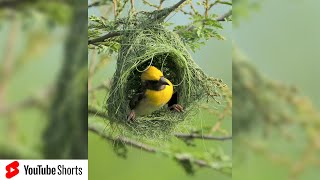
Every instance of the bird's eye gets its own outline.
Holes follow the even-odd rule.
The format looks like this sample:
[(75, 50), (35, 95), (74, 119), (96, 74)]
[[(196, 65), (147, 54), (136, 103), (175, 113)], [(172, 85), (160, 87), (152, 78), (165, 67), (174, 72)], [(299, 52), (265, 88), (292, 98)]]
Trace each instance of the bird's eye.
[(153, 84), (157, 84), (159, 82), (156, 80), (150, 80), (146, 82), (149, 82), (147, 83)]

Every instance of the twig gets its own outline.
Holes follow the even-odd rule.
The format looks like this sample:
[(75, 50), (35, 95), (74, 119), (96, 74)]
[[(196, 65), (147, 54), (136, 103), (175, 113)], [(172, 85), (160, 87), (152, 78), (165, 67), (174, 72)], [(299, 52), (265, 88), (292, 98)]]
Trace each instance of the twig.
[(194, 6), (191, 0), (190, 5), (190, 7), (194, 13), (194, 14), (198, 15), (199, 13)]
[(102, 2), (101, 1), (98, 1), (94, 2), (88, 5), (88, 9), (89, 8), (102, 5)]
[(120, 32), (111, 32), (107, 34), (100, 37), (94, 39), (88, 40), (88, 44), (94, 44), (98, 42), (103, 42), (107, 39), (112, 38), (118, 36), (122, 35), (121, 34)]
[(209, 18), (208, 17), (209, 13), (208, 15), (210, 7), (209, 6), (209, 0), (205, 0), (205, 6), (204, 4), (205, 8), (205, 18)]
[(214, 6), (220, 2), (220, 0), (216, 0), (215, 2), (209, 5), (209, 10)]
[(182, 9), (180, 9), (181, 12), (187, 15), (192, 15), (190, 16), (194, 15), (193, 12), (190, 11), (188, 12)]
[(226, 13), (222, 15), (215, 20), (219, 21), (226, 21), (224, 20), (232, 15), (232, 10), (231, 10)]
[(156, 15), (152, 18), (155, 20), (156, 20), (167, 17), (170, 13), (179, 8), (179, 6), (183, 4), (186, 0), (180, 0), (179, 2), (168, 8), (162, 9), (164, 10), (159, 10), (157, 14), (154, 14)]
[(0, 115), (6, 115), (21, 109), (36, 107), (44, 107), (42, 106), (49, 102), (48, 97), (51, 97), (53, 93), (52, 88), (47, 88), (50, 90), (44, 90), (35, 95), (25, 99), (15, 104), (5, 107), (0, 108)]
[[(226, 14), (228, 13), (224, 14), (223, 16), (216, 18), (216, 21), (225, 21), (225, 17), (226, 18), (225, 16), (230, 16), (232, 14), (228, 15)], [(196, 29), (196, 27), (192, 25), (189, 26), (185, 29), (187, 31), (191, 31), (195, 29)], [(178, 30), (180, 31), (175, 31), (175, 33), (179, 34), (184, 31), (184, 30)]]
[(93, 91), (105, 89), (105, 90), (109, 90), (110, 88), (110, 86), (106, 83), (102, 83), (104, 84), (101, 84), (97, 86), (92, 88), (88, 88), (89, 93), (93, 92)]
[(118, 13), (117, 15), (117, 0), (113, 0), (113, 7), (114, 17), (117, 17)]
[(135, 7), (134, 9), (134, 0), (130, 0), (131, 7), (130, 11), (134, 11)]
[(5, 100), (7, 88), (9, 81), (12, 75), (12, 73), (14, 69), (14, 52), (17, 34), (17, 29), (18, 31), (19, 24), (18, 20), (17, 20), (14, 15), (14, 18), (12, 22), (12, 26), (11, 30), (8, 35), (7, 44), (4, 54), (2, 65), (0, 71), (0, 108), (5, 104), (6, 104)]
[(101, 2), (103, 1), (98, 1), (94, 2), (88, 5), (88, 8), (95, 7), (99, 6), (108, 5), (109, 1)]
[(157, 10), (161, 10), (162, 8), (162, 6), (164, 2), (164, 0), (160, 0), (159, 5), (157, 8), (159, 9)]
[(214, 140), (224, 141), (227, 140), (232, 140), (232, 136), (220, 137), (213, 136), (209, 135), (205, 135), (193, 133), (189, 134), (175, 133), (175, 135), (177, 138), (188, 139), (199, 139)]
[(151, 7), (158, 8), (158, 6), (154, 4), (153, 4), (146, 0), (142, 0), (144, 4), (145, 4)]
[(209, 5), (209, 10), (214, 6), (218, 4), (221, 4), (230, 5), (231, 7), (232, 3), (232, 2), (223, 1), (219, 0), (218, 0), (213, 3)]

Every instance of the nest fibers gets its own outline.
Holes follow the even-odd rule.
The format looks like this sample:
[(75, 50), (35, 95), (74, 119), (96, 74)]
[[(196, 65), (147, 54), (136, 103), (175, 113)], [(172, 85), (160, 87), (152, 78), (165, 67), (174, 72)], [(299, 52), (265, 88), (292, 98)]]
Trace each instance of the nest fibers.
[[(218, 102), (217, 98), (222, 97), (220, 91), (221, 87), (224, 86), (220, 80), (207, 76), (195, 63), (178, 35), (162, 26), (160, 22), (153, 22), (151, 23), (144, 23), (132, 25), (128, 25), (122, 34), (121, 47), (118, 55), (116, 72), (113, 77), (113, 80), (107, 102), (107, 111), (112, 123), (116, 123), (129, 130), (136, 135), (148, 137), (155, 137), (159, 138), (162, 135), (167, 135), (172, 133), (177, 124), (186, 120), (190, 115), (191, 110), (200, 109), (196, 106), (200, 100), (208, 100), (212, 98)], [(147, 69), (151, 64), (161, 70), (166, 78), (170, 80), (174, 85), (174, 91), (178, 93), (178, 103), (184, 107), (185, 111), (184, 113), (173, 112), (164, 107), (148, 116), (139, 117), (132, 123), (127, 123), (127, 117), (130, 111), (129, 104), (131, 100), (138, 92), (141, 87), (141, 72)]]

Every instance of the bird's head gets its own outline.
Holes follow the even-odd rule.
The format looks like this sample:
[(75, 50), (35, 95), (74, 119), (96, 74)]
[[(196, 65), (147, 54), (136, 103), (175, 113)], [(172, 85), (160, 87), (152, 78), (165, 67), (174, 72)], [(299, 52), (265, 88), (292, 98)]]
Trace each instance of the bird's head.
[(143, 72), (141, 76), (141, 80), (144, 82), (149, 81), (157, 82), (162, 85), (169, 85), (169, 84), (163, 74), (160, 70), (153, 66), (150, 66), (148, 69)]

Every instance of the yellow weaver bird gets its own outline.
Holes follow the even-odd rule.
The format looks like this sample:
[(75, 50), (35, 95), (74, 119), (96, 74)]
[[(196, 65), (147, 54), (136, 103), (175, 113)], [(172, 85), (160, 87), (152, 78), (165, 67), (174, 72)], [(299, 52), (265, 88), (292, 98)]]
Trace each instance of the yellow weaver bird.
[(162, 107), (167, 104), (170, 109), (179, 112), (183, 112), (183, 107), (177, 103), (177, 95), (178, 94), (174, 93), (173, 84), (169, 80), (165, 78), (162, 72), (154, 66), (151, 66), (141, 74), (142, 88), (142, 92), (139, 92), (131, 101), (129, 105), (131, 110), (130, 114), (128, 116), (128, 121), (134, 121), (135, 117), (138, 116), (148, 115)]

